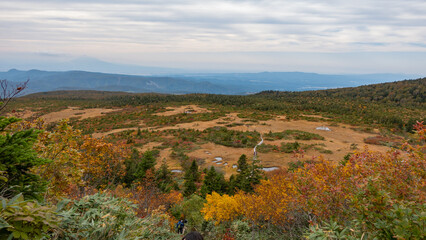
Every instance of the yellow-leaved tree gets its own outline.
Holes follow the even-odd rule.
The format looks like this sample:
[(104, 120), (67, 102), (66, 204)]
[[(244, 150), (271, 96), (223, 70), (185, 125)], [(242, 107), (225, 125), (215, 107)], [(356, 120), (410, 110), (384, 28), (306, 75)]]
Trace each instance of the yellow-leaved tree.
[(222, 196), (215, 192), (210, 195), (209, 193), (206, 197), (206, 201), (208, 201), (204, 204), (204, 208), (201, 211), (204, 215), (205, 220), (214, 220), (218, 223), (226, 221), (230, 221), (243, 214), (244, 209), (242, 207), (244, 206), (241, 204), (244, 200), (244, 195), (239, 193), (233, 196), (230, 196), (226, 194), (222, 195)]
[(81, 132), (70, 127), (65, 119), (56, 125), (51, 131), (44, 131), (39, 134), (38, 143), (34, 146), (40, 157), (52, 160), (47, 164), (34, 168), (33, 171), (49, 182), (48, 188), (45, 196), (50, 199), (56, 199), (62, 196), (69, 196), (73, 190), (72, 185), (82, 185), (83, 167), (82, 163), (80, 161), (81, 157), (81, 153), (79, 150), (79, 146), (81, 138)]
[(80, 197), (85, 195), (89, 189), (91, 192), (108, 188), (113, 187), (120, 182), (125, 173), (125, 168), (124, 161), (128, 156), (128, 151), (125, 145), (120, 143), (116, 144), (107, 143), (102, 139), (98, 139), (82, 135), (80, 130), (73, 129), (65, 120), (61, 121), (48, 132), (42, 120), (38, 119), (33, 121), (23, 121), (18, 123), (14, 126), (15, 130), (34, 128), (42, 130), (39, 135), (38, 141), (35, 145), (35, 149), (40, 157), (50, 160), (48, 164), (41, 165), (31, 170), (48, 182), (48, 189), (44, 198), (51, 200), (58, 199), (58, 197)]

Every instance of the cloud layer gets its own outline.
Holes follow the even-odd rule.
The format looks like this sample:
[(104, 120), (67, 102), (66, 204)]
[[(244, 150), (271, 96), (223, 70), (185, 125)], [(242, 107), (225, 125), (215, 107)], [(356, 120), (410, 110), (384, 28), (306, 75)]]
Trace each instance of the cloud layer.
[(422, 0), (360, 0), (356, 1), (338, 0), (275, 0), (239, 1), (151, 0), (142, 1), (130, 0), (114, 1), (110, 0), (44, 1), (20, 1), (2, 0), (0, 4), (0, 52), (37, 52), (55, 55), (56, 54), (87, 55), (120, 61), (146, 61), (141, 55), (150, 56), (155, 54), (180, 53), (254, 52), (344, 53), (349, 52), (422, 52), (426, 54), (426, 2)]

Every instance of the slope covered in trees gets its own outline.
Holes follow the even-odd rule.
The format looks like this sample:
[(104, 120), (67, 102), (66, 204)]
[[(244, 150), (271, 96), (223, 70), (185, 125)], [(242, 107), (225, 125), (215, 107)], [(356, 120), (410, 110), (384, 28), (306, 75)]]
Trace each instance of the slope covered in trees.
[[(425, 92), (426, 78), (402, 81), (397, 82), (363, 86), (354, 88), (348, 88), (300, 92), (286, 92), (266, 91), (253, 95), (243, 96), (201, 94), (176, 95), (154, 94), (133, 94), (89, 91), (79, 92), (54, 92), (33, 94), (20, 99), (18, 107), (23, 107), (27, 105), (35, 105), (34, 99), (51, 101), (50, 107), (54, 106), (66, 106), (68, 101), (87, 107), (109, 107), (138, 106), (147, 104), (164, 106), (176, 104), (180, 105), (189, 104), (195, 104), (219, 106), (228, 111), (236, 110), (253, 111), (259, 111), (263, 114), (285, 114), (289, 118), (300, 119), (302, 114), (317, 114), (334, 119), (334, 121), (355, 124), (365, 124), (371, 127), (380, 126), (401, 131), (411, 131), (416, 120), (426, 120), (426, 113)], [(40, 108), (47, 109), (45, 105)]]
[(426, 78), (420, 78), (422, 79), (400, 81), (396, 82), (378, 84), (349, 88), (345, 88), (300, 92), (281, 92), (267, 91), (259, 93), (258, 95), (267, 96), (272, 96), (284, 98), (289, 98), (299, 96), (307, 97), (330, 98), (336, 98), (340, 99), (361, 101), (367, 103), (382, 103), (408, 107), (425, 107), (426, 97)]
[[(399, 101), (368, 98), (368, 93), (397, 89), (398, 83), (392, 83), (381, 86), (368, 86), (352, 89), (357, 94), (346, 96), (350, 89), (300, 93), (266, 92), (253, 96), (130, 94), (85, 91), (81, 92), (61, 92), (33, 95), (18, 99), (9, 106), (16, 114), (21, 109), (34, 110), (33, 116), (21, 121), (15, 118), (0, 117), (0, 231), (0, 238), (23, 239), (169, 239), (181, 239), (174, 227), (177, 220), (183, 218), (187, 220), (187, 226), (202, 232), (206, 239), (425, 239), (425, 140), (426, 128), (420, 121), (410, 128), (410, 121), (421, 120), (425, 115), (422, 86), (424, 79), (401, 83), (407, 90)], [(355, 134), (349, 127), (378, 127), (383, 133), (389, 129), (408, 138), (395, 148), (387, 152), (379, 152), (368, 149), (360, 149), (346, 140), (350, 137), (345, 134), (343, 142), (331, 141), (326, 133), (287, 129), (277, 131), (275, 123), (295, 123), (300, 119), (328, 124)], [(260, 128), (266, 143), (258, 147), (260, 162), (243, 154), (235, 158), (235, 166), (228, 165), (233, 175), (225, 177), (223, 169), (216, 162), (205, 168), (207, 159), (193, 157), (194, 150), (207, 155), (216, 149), (237, 149), (252, 154), (252, 147), (260, 141)], [(101, 107), (116, 108), (111, 112), (89, 118), (55, 122), (46, 125), (38, 116), (71, 106), (81, 110)], [(281, 162), (291, 159), (289, 166), (274, 172), (264, 172), (260, 164), (271, 161), (261, 155), (273, 152)], [(347, 156), (331, 162), (317, 153), (329, 154), (325, 146), (347, 144), (340, 151)], [(121, 128), (127, 129), (96, 139), (91, 133), (101, 133)], [(171, 107), (184, 106), (185, 112), (166, 115)], [(195, 112), (186, 104), (197, 104), (205, 108), (206, 112)], [(178, 163), (180, 172), (171, 171), (168, 159)], [(211, 121), (217, 126), (196, 129), (201, 123)], [(316, 156), (306, 157), (307, 151), (314, 148)], [(210, 150), (202, 149), (203, 145), (214, 146)], [(417, 85), (420, 92), (408, 90)], [(341, 126), (340, 122), (355, 124)]]

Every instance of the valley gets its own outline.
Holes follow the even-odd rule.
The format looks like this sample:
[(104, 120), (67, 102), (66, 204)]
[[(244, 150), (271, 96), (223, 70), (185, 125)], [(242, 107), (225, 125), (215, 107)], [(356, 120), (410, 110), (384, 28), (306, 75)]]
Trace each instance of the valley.
[[(195, 121), (167, 126), (147, 127), (142, 117), (140, 123), (131, 128), (118, 128), (105, 132), (95, 132), (91, 135), (97, 138), (114, 139), (114, 141), (126, 141), (132, 137), (137, 138), (137, 131), (160, 132), (164, 142), (149, 142), (145, 144), (136, 144), (136, 148), (142, 152), (159, 149), (159, 157), (157, 164), (158, 168), (164, 160), (173, 170), (182, 170), (179, 161), (171, 156), (172, 147), (163, 147), (169, 139), (174, 137), (166, 131), (183, 129), (201, 131), (216, 127), (226, 127), (230, 130), (242, 132), (257, 132), (261, 134), (283, 132), (287, 130), (297, 130), (309, 133), (314, 133), (324, 137), (324, 140), (297, 140), (298, 143), (308, 146), (317, 145), (309, 148), (304, 151), (303, 157), (296, 157), (294, 153), (284, 153), (277, 150), (267, 152), (260, 147), (258, 158), (264, 167), (270, 167), (287, 168), (289, 162), (293, 161), (314, 159), (322, 155), (325, 159), (337, 162), (343, 160), (344, 156), (351, 153), (355, 150), (366, 147), (371, 150), (384, 152), (390, 150), (389, 147), (364, 143), (364, 139), (375, 136), (379, 133), (379, 129), (374, 129), (369, 133), (354, 130), (355, 126), (344, 124), (332, 124), (329, 119), (322, 119), (327, 121), (322, 121), (320, 116), (317, 121), (297, 120), (288, 120), (282, 115), (274, 116), (271, 120), (261, 121), (244, 118), (240, 118), (238, 112), (233, 112), (213, 120), (207, 121)], [(185, 154), (201, 163), (199, 167), (206, 168), (215, 167), (220, 171), (224, 172), (227, 177), (236, 173), (236, 169), (232, 167), (243, 153), (251, 157), (254, 145), (243, 148), (230, 147), (196, 139), (192, 144), (194, 145), (191, 149), (185, 150)], [(78, 107), (68, 107), (67, 109), (42, 115), (41, 117), (47, 124), (57, 122), (63, 119), (72, 119), (76, 122), (83, 119), (100, 118), (105, 114), (113, 116), (115, 111), (123, 111), (123, 109), (110, 109), (92, 108), (79, 110)], [(164, 116), (187, 115), (211, 112), (211, 110), (194, 105), (185, 105), (177, 107), (167, 107), (164, 112), (156, 112), (155, 116)], [(279, 140), (266, 139), (264, 144), (278, 147), (284, 143), (290, 143), (296, 141), (283, 139)], [(331, 131), (317, 130), (320, 126), (327, 126)], [(218, 162), (214, 159), (218, 157), (223, 158)], [(239, 142), (244, 139), (235, 139)]]
[[(174, 222), (183, 217), (188, 220), (188, 225), (197, 229), (208, 239), (226, 239), (228, 223), (246, 225), (254, 221), (253, 231), (246, 231), (233, 227), (232, 233), (245, 239), (255, 234), (261, 239), (268, 239), (271, 234), (284, 238), (301, 239), (307, 232), (316, 230), (309, 228), (309, 217), (314, 216), (323, 222), (335, 217), (342, 220), (358, 219), (364, 208), (358, 209), (358, 201), (366, 201), (361, 206), (372, 204), (374, 209), (381, 209), (382, 204), (374, 199), (383, 199), (382, 192), (391, 198), (383, 211), (393, 215), (392, 203), (410, 204), (417, 201), (408, 217), (417, 219), (424, 200), (424, 122), (426, 118), (425, 91), (425, 78), (414, 80), (349, 88), (302, 92), (267, 91), (245, 96), (237, 95), (191, 94), (182, 95), (93, 91), (64, 91), (44, 92), (23, 96), (10, 102), (1, 121), (6, 127), (1, 139), (6, 142), (21, 137), (32, 137), (31, 143), (5, 149), (16, 151), (32, 152), (38, 161), (44, 161), (24, 173), (42, 180), (28, 183), (32, 187), (48, 186), (43, 195), (36, 196), (54, 204), (63, 197), (85, 202), (88, 197), (95, 201), (112, 201), (115, 196), (135, 203), (134, 211), (127, 211), (128, 218), (155, 224), (161, 227), (163, 236), (177, 237), (167, 221)], [(151, 237), (151, 229), (137, 224), (128, 234), (144, 232)], [(29, 198), (38, 191), (23, 192)], [(17, 164), (5, 164), (12, 170)], [(374, 215), (374, 211), (367, 211), (367, 215)], [(301, 224), (294, 228), (289, 228), (292, 224)], [(11, 177), (12, 184), (19, 178)], [(119, 203), (107, 203), (115, 206)]]

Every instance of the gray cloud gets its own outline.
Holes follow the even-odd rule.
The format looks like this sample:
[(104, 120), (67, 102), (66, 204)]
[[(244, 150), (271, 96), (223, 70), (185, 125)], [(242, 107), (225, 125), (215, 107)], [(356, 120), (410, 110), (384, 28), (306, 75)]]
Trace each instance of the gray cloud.
[(333, 53), (346, 52), (369, 52), (398, 51), (425, 52), (424, 43), (426, 39), (426, 2), (422, 0), (360, 0), (356, 1), (336, 0), (319, 1), (315, 0), (268, 0), (258, 1), (227, 0), (206, 1), (184, 0), (150, 0), (146, 1), (128, 0), (119, 1), (107, 0), (79, 0), (75, 1), (57, 0), (22, 1), (2, 0), (0, 4), (0, 51), (41, 52), (60, 52), (79, 55), (89, 55), (99, 57), (114, 57), (130, 60), (138, 60), (138, 55), (149, 53), (188, 52), (325, 52)]

